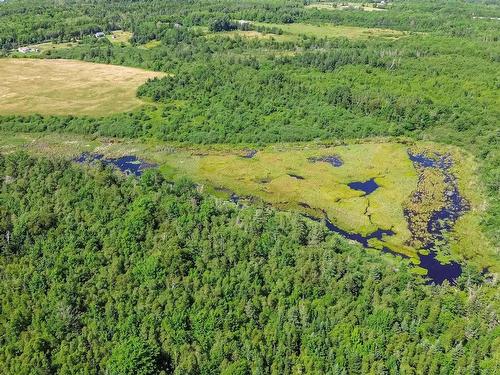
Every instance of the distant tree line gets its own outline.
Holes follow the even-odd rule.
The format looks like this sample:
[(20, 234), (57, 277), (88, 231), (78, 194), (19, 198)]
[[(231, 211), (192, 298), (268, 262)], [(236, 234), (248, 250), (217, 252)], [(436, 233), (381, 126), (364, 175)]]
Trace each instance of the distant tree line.
[(465, 3), (455, 0), (394, 2), (388, 12), (335, 11), (308, 9), (303, 6), (308, 3), (301, 0), (280, 1), (276, 0), (234, 2), (232, 1), (199, 0), (188, 2), (177, 0), (172, 1), (150, 0), (123, 0), (111, 2), (104, 0), (88, 2), (73, 0), (58, 2), (51, 0), (40, 0), (35, 2), (28, 0), (11, 0), (0, 4), (0, 50), (6, 51), (21, 45), (52, 41), (67, 41), (100, 31), (108, 31), (120, 29), (131, 30), (134, 34), (134, 41), (144, 43), (149, 40), (159, 39), (164, 29), (173, 24), (179, 22), (187, 26), (200, 25), (209, 26), (219, 24), (218, 28), (226, 28), (233, 24), (231, 20), (246, 20), (277, 23), (312, 22), (324, 22), (357, 26), (388, 28), (411, 31), (436, 31), (450, 36), (470, 38), (483, 37), (493, 41), (499, 39), (494, 25), (482, 22), (471, 24), (472, 16), (500, 17), (499, 12), (483, 1)]

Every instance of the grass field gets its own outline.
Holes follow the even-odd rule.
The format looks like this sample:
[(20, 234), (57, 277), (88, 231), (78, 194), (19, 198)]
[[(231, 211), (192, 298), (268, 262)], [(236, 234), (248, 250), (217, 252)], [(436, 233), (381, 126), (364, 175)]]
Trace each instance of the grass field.
[[(233, 192), (242, 197), (248, 196), (282, 209), (322, 217), (324, 211), (335, 224), (344, 230), (365, 235), (379, 229), (391, 229), (397, 234), (370, 241), (373, 247), (383, 246), (415, 258), (418, 250), (407, 243), (411, 235), (402, 210), (408, 198), (416, 189), (418, 176), (407, 154), (408, 145), (396, 142), (378, 141), (340, 145), (310, 144), (295, 144), (263, 147), (251, 158), (243, 158), (250, 150), (231, 146), (191, 147), (179, 146), (151, 140), (126, 140), (99, 138), (60, 134), (0, 134), (0, 154), (22, 149), (35, 154), (72, 158), (85, 151), (101, 153), (109, 157), (135, 155), (160, 166), (160, 171), (169, 179), (188, 177), (202, 186), (204, 190), (226, 198)], [(449, 235), (450, 240), (440, 259), (457, 259), (470, 261), (482, 267), (498, 268), (495, 247), (488, 242), (480, 228), (481, 218), (486, 208), (481, 186), (477, 178), (475, 161), (471, 156), (454, 147), (422, 142), (418, 142), (419, 147), (449, 153), (456, 162), (452, 173), (457, 176), (460, 193), (470, 202), (471, 210), (461, 217)], [(364, 181), (374, 178), (379, 188), (365, 197), (362, 192), (351, 189), (347, 184), (354, 181)], [(325, 162), (311, 162), (308, 158), (335, 155), (343, 160), (343, 166), (335, 167)]]
[(234, 31), (221, 32), (209, 34), (208, 33), (207, 37), (212, 37), (222, 35), (234, 38), (237, 37), (252, 39), (275, 40), (280, 42), (291, 41), (296, 40), (296, 35), (288, 34), (283, 34), (281, 35), (269, 33), (263, 33), (258, 31), (250, 30), (246, 31), (242, 30), (232, 30)]
[(132, 33), (128, 31), (118, 30), (117, 30), (112, 32), (110, 33), (112, 34), (106, 35), (106, 37), (111, 43), (116, 44), (121, 44), (130, 45), (129, 39), (130, 40), (132, 36)]
[(0, 59), (0, 79), (2, 83), (0, 87), (0, 115), (15, 114), (32, 114), (85, 115), (98, 116), (132, 110), (145, 104), (135, 96), (137, 88), (149, 79), (163, 74), (139, 69), (108, 65), (66, 60), (18, 59)]
[(384, 11), (387, 9), (375, 7), (374, 4), (365, 5), (358, 3), (348, 3), (342, 2), (341, 4), (337, 3), (325, 2), (319, 3), (313, 3), (305, 6), (305, 8), (309, 8), (323, 10), (329, 10), (333, 11), (338, 10), (358, 10), (371, 12), (372, 11)]
[(276, 24), (256, 22), (253, 23), (260, 26), (275, 27), (282, 29), (284, 33), (284, 36), (289, 35), (297, 36), (302, 35), (314, 36), (320, 38), (334, 38), (343, 37), (351, 39), (365, 39), (377, 37), (391, 39), (396, 39), (406, 35), (405, 33), (397, 30), (376, 28), (369, 28), (350, 26), (337, 26), (332, 24), (316, 25), (300, 23), (284, 24)]

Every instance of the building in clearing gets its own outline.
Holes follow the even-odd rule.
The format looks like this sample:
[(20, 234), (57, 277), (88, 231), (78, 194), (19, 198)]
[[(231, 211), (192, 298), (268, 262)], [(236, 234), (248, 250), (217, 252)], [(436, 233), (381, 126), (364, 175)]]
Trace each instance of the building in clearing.
[(103, 32), (98, 32), (93, 35), (97, 38), (101, 38), (105, 36), (105, 33)]
[(19, 47), (18, 50), (18, 52), (23, 53), (28, 53), (39, 52), (39, 50), (38, 48), (26, 47)]
[(244, 30), (250, 30), (251, 22), (246, 20), (239, 20), (237, 21), (238, 25), (237, 25), (239, 29)]
[(250, 25), (251, 23), (250, 21), (246, 20), (238, 20), (238, 24), (241, 26)]

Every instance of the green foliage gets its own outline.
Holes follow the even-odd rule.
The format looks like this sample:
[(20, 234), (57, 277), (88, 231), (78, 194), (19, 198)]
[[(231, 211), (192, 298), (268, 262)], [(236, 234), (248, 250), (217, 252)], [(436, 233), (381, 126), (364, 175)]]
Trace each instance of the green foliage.
[[(147, 172), (140, 181), (123, 179), (105, 169), (84, 170), (60, 161), (35, 160), (21, 154), (0, 158), (0, 372), (7, 374), (48, 373), (135, 373), (214, 374), (358, 373), (493, 374), (497, 369), (499, 343), (497, 285), (467, 266), (456, 286), (425, 287), (403, 262), (390, 263), (323, 232), (324, 228), (298, 217), (261, 207), (237, 208), (196, 192), (190, 181), (166, 182), (155, 172)], [(34, 43), (76, 41), (77, 46), (40, 53), (42, 58), (65, 58), (140, 67), (173, 74), (144, 84), (138, 94), (156, 103), (131, 113), (95, 118), (68, 116), (0, 116), (1, 131), (64, 132), (134, 138), (147, 137), (192, 143), (257, 143), (402, 135), (464, 146), (478, 158), (489, 211), (482, 226), (497, 244), (500, 225), (498, 130), (498, 22), (489, 18), (500, 17), (498, 3), (487, 1), (395, 1), (383, 12), (306, 9), (308, 1), (248, 0), (145, 1), (10, 0), (0, 3), (0, 56), (7, 56), (12, 49)], [(288, 39), (254, 39), (217, 32), (233, 28), (237, 19), (273, 23), (333, 24), (397, 29), (408, 33), (397, 40), (369, 38), (360, 42), (303, 35)], [(95, 31), (132, 31), (131, 45), (114, 44), (91, 36)], [(283, 30), (260, 25), (249, 29), (279, 35)], [(160, 44), (152, 49), (143, 45), (151, 40)]]
[(113, 349), (107, 366), (107, 370), (110, 375), (148, 375), (155, 374), (159, 371), (156, 365), (158, 351), (150, 348), (147, 343), (143, 342), (140, 338), (132, 336), (126, 339), (126, 341), (118, 343)]
[[(36, 3), (17, 0), (1, 4), (0, 42), (5, 50), (23, 44), (54, 39), (81, 39), (76, 47), (45, 52), (44, 57), (66, 58), (133, 66), (169, 72), (174, 75), (146, 83), (139, 91), (139, 95), (162, 104), (155, 110), (141, 110), (128, 114), (108, 116), (103, 118), (19, 116), (0, 116), (0, 129), (24, 131), (59, 131), (122, 137), (152, 136), (163, 140), (196, 143), (263, 143), (401, 135), (455, 144), (468, 149), (481, 161), (481, 175), (489, 196), (488, 214), (483, 225), (494, 241), (498, 243), (500, 222), (497, 194), (498, 155), (495, 151), (498, 102), (496, 72), (500, 54), (497, 44), (496, 21), (487, 18), (499, 16), (499, 6), (485, 2), (464, 3), (456, 1), (413, 1), (392, 3), (387, 11), (375, 12), (305, 9), (302, 1), (262, 1), (228, 2), (196, 1), (188, 4), (178, 1), (165, 2), (121, 1), (112, 4), (99, 0), (90, 5), (76, 0), (56, 4), (48, 0)], [(387, 27), (414, 32), (395, 40), (373, 38), (361, 41), (349, 41), (342, 38), (328, 39), (307, 35), (283, 42), (264, 39), (230, 38), (219, 32), (207, 38), (206, 31), (211, 25), (220, 24), (225, 27), (243, 19), (253, 21), (326, 23), (372, 27)], [(88, 36), (93, 29), (123, 28), (133, 32), (132, 46), (114, 45), (107, 40)], [(151, 40), (161, 41), (160, 46), (150, 49), (139, 45)], [(259, 24), (244, 27), (267, 32), (280, 33)], [(39, 30), (49, 30), (48, 36)]]
[(237, 28), (237, 25), (230, 20), (228, 16), (224, 17), (220, 19), (213, 20), (209, 27), (210, 31), (216, 32), (227, 31), (233, 30)]

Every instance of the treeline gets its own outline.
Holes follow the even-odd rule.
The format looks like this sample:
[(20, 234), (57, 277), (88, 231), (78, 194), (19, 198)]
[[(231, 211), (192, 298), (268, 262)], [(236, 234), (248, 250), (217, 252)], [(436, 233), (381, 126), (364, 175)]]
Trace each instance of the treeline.
[[(175, 72), (177, 68), (187, 63), (217, 58), (224, 58), (228, 56), (254, 52), (260, 49), (267, 49), (273, 51), (281, 51), (292, 50), (302, 43), (282, 43), (271, 40), (247, 40), (243, 38), (229, 38), (223, 35), (217, 35), (209, 37), (195, 29), (170, 27), (160, 37), (161, 44), (151, 49), (123, 44), (115, 45), (106, 39), (88, 38), (71, 48), (50, 50), (42, 54), (41, 57), (48, 58), (58, 58), (75, 59), (93, 62), (140, 67), (156, 71)], [(147, 40), (140, 40), (134, 34), (132, 41), (144, 42)], [(304, 48), (313, 48), (312, 43), (308, 47), (304, 44)]]
[[(493, 7), (486, 2), (464, 2), (456, 0), (449, 1), (443, 0), (436, 1), (426, 0), (422, 1), (394, 1), (383, 11), (335, 10), (328, 10), (308, 9), (297, 21), (307, 20), (319, 22), (319, 21), (359, 26), (396, 29), (409, 31), (428, 32), (432, 31), (454, 36), (469, 38), (475, 38), (487, 36), (493, 38), (496, 34), (494, 24), (482, 22), (473, 18), (479, 15), (499, 16), (500, 12), (497, 7)], [(346, 2), (340, 1), (335, 1), (339, 5)]]
[[(258, 139), (262, 141), (277, 141), (292, 140), (287, 134), (306, 134), (309, 139), (324, 135), (350, 137), (369, 135), (405, 135), (439, 126), (451, 127), (456, 133), (491, 129), (495, 114), (487, 108), (478, 107), (470, 102), (476, 100), (473, 96), (454, 97), (454, 107), (447, 105), (443, 98), (433, 99), (430, 95), (421, 97), (416, 94), (407, 95), (396, 91), (383, 93), (375, 88), (368, 89), (353, 83), (353, 79), (344, 80), (337, 76), (325, 76), (323, 81), (331, 83), (327, 87), (311, 83), (301, 77), (307, 73), (301, 67), (316, 67), (323, 71), (334, 71), (342, 66), (362, 65), (390, 71), (399, 67), (399, 57), (391, 55), (381, 57), (366, 50), (345, 48), (323, 53), (304, 53), (292, 58), (279, 59), (271, 63), (234, 60), (227, 64), (210, 64), (196, 65), (178, 71), (175, 75), (153, 80), (141, 87), (137, 94), (163, 102), (186, 101), (189, 105), (170, 113), (172, 121), (165, 121), (164, 132), (169, 132), (168, 124), (172, 122), (176, 124), (171, 130), (178, 138), (185, 126), (193, 133), (205, 129), (212, 132), (223, 131), (224, 138), (218, 137), (217, 142), (235, 141), (229, 134), (241, 134), (249, 131), (256, 136), (260, 131), (273, 132), (272, 127), (279, 127), (282, 138)], [(339, 121), (347, 121), (342, 116), (357, 119), (348, 127), (336, 128)], [(365, 120), (366, 127), (360, 130), (355, 126)], [(399, 76), (404, 77), (404, 72), (396, 72)]]
[(314, 23), (323, 22), (358, 26), (388, 28), (411, 31), (436, 31), (451, 36), (497, 40), (496, 24), (473, 17), (500, 17), (499, 9), (482, 2), (466, 3), (459, 1), (416, 1), (392, 3), (388, 11), (376, 12), (350, 11), (331, 11), (304, 8), (304, 1), (294, 0), (285, 2), (276, 0), (259, 1), (255, 0), (248, 0), (244, 2), (205, 0), (199, 0), (188, 2), (177, 0), (172, 1), (152, 0), (124, 0), (111, 2), (104, 0), (85, 2), (74, 0), (57, 1), (51, 0), (32, 1), (28, 0), (11, 0), (0, 4), (0, 50), (7, 51), (22, 45), (51, 41), (67, 41), (81, 38), (97, 31), (106, 31), (125, 29), (134, 32), (133, 42), (144, 43), (150, 40), (159, 39), (166, 29), (177, 23), (187, 26), (209, 26), (226, 19), (235, 20), (250, 20), (277, 23), (310, 22)]
[(58, 160), (35, 159), (20, 153), (0, 157), (0, 261), (2, 273), (0, 280), (0, 371), (4, 374), (53, 373), (122, 374), (269, 374), (306, 373), (357, 374), (361, 373), (494, 374), (497, 368), (498, 334), (496, 287), (467, 267), (455, 286), (427, 286), (410, 272), (407, 263), (387, 255), (373, 255), (326, 232), (324, 226), (292, 214), (280, 213), (265, 207), (238, 208), (233, 204), (200, 194), (189, 181), (167, 182), (155, 171), (146, 172), (140, 180), (125, 177), (101, 166), (85, 167)]
[[(300, 141), (317, 138), (336, 137), (362, 137), (369, 134), (376, 135), (387, 134), (389, 130), (387, 124), (369, 117), (356, 117), (346, 110), (328, 103), (326, 96), (295, 77), (293, 71), (287, 71), (283, 65), (278, 68), (271, 65), (252, 64), (252, 59), (247, 63), (238, 63), (236, 59), (233, 63), (223, 64), (197, 64), (164, 79), (156, 79), (139, 88), (138, 95), (145, 96), (164, 103), (182, 103), (177, 106), (170, 105), (164, 108), (162, 126), (157, 128), (160, 138), (166, 140), (185, 140), (198, 143), (247, 142), (259, 142)], [(350, 127), (342, 126), (350, 120)]]
[(276, 7), (280, 13), (289, 14), (289, 8), (295, 8), (303, 4), (299, 1), (293, 1), (289, 7), (278, 1), (273, 0), (265, 1), (248, 1), (241, 3), (230, 1), (200, 0), (188, 2), (178, 0), (170, 1), (155, 0), (151, 1), (124, 0), (112, 2), (101, 0), (90, 2), (84, 2), (76, 0), (57, 1), (51, 0), (43, 0), (34, 2), (27, 0), (15, 0), (0, 4), (0, 16), (3, 20), (0, 24), (0, 49), (8, 50), (22, 45), (47, 41), (67, 41), (100, 31), (107, 31), (121, 29), (131, 30), (134, 34), (133, 42), (144, 43), (150, 40), (160, 39), (165, 30), (177, 23), (187, 26), (203, 25), (208, 26), (216, 20), (221, 19), (228, 15), (234, 20), (242, 9), (260, 9), (268, 13), (273, 13)]
[(0, 130), (6, 132), (64, 132), (80, 134), (87, 134), (100, 136), (121, 137), (138, 138), (142, 136), (151, 135), (151, 117), (143, 110), (132, 113), (119, 114), (102, 118), (66, 116), (44, 116), (40, 115), (20, 116), (0, 116)]
[[(312, 84), (301, 78), (302, 66), (318, 67), (323, 71), (332, 71), (346, 65), (350, 66), (358, 60), (360, 65), (375, 66), (383, 63), (389, 65), (381, 69), (389, 69), (393, 56), (369, 63), (371, 57), (358, 50), (352, 55), (340, 49), (329, 53), (306, 53), (292, 58), (266, 62), (254, 59), (236, 58), (225, 61), (217, 59), (212, 62), (184, 65), (173, 75), (151, 81), (139, 88), (138, 95), (162, 103), (160, 119), (152, 115), (149, 107), (130, 113), (97, 118), (66, 116), (0, 116), (0, 129), (7, 131), (59, 131), (122, 137), (156, 136), (164, 140), (203, 143), (245, 142), (249, 143), (310, 140), (316, 138), (330, 138), (336, 136), (344, 138), (384, 135), (406, 135), (411, 136), (436, 127), (448, 127), (450, 136), (468, 132), (476, 135), (491, 132), (495, 113), (486, 107), (481, 108), (474, 104), (472, 97), (456, 98), (452, 107), (429, 96), (406, 95), (393, 92), (383, 93), (376, 89), (365, 89), (338, 78), (325, 88)], [(173, 68), (177, 59), (162, 62)], [(132, 64), (135, 55), (125, 53)], [(97, 61), (101, 61), (102, 54), (97, 54)], [(349, 121), (349, 127), (344, 126)]]

